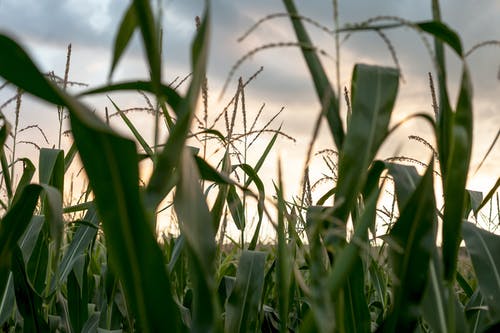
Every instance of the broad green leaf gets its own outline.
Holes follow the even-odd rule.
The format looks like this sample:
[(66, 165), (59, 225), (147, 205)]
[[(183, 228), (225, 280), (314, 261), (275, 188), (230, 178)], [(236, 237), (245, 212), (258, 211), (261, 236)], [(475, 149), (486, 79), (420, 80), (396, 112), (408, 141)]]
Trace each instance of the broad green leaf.
[(463, 56), (463, 49), (461, 41), (459, 35), (446, 24), (442, 22), (438, 21), (429, 21), (425, 22), (417, 22), (416, 24), (419, 28), (433, 36), (435, 38), (451, 47), (455, 51), (458, 56)]
[[(441, 173), (444, 178), (447, 173), (448, 163), (452, 141), (453, 114), (449, 99), (447, 84), (447, 80), (446, 61), (443, 40), (440, 39), (438, 35), (434, 35), (435, 59), (438, 82), (438, 113), (436, 116), (436, 133)], [(439, 0), (432, 0), (432, 13), (434, 22), (441, 23), (441, 14)]]
[(87, 226), (89, 225), (80, 224), (77, 229), (68, 248), (64, 254), (59, 265), (59, 284), (63, 283), (66, 279), (71, 271), (77, 259), (83, 255), (85, 250), (95, 238), (97, 234), (98, 217), (95, 208), (92, 206), (86, 213), (83, 219), (96, 227)]
[(392, 177), (395, 185), (395, 193), (397, 198), (398, 208), (400, 212), (403, 210), (406, 204), (417, 186), (418, 182), (420, 178), (416, 169), (414, 166), (405, 165), (393, 163), (386, 163), (389, 173)]
[(194, 158), (200, 174), (201, 179), (214, 182), (218, 184), (234, 184), (234, 182), (228, 177), (224, 175), (219, 172), (207, 162), (202, 158), (194, 154)]
[[(85, 287), (87, 286), (85, 284), (82, 289), (82, 286), (78, 282), (74, 269), (69, 275), (67, 279), (67, 285), (66, 283), (67, 293), (68, 309), (71, 325), (74, 332), (82, 332), (82, 328), (88, 319), (88, 292)], [(84, 272), (84, 276), (83, 283), (87, 284), (86, 268), (85, 266)], [(84, 262), (86, 260), (82, 258)]]
[(236, 277), (232, 291), (226, 303), (225, 328), (225, 332), (254, 332), (258, 331), (259, 316), (261, 305), (261, 300), (264, 284), (264, 275), (266, 254), (264, 252), (246, 251), (245, 249), (242, 253), (238, 266)]
[(12, 200), (12, 204), (14, 204), (18, 199), (23, 190), (27, 185), (31, 183), (34, 174), (36, 169), (32, 162), (28, 159), (26, 158), (22, 158), (23, 166), (23, 172), (21, 178), (18, 183), (16, 187), (16, 192)]
[(282, 0), (290, 17), (294, 30), (296, 36), (299, 43), (308, 47), (302, 47), (302, 53), (312, 78), (317, 96), (327, 120), (333, 137), (338, 150), (340, 150), (344, 143), (344, 132), (338, 104), (338, 100), (325, 72), (320, 61), (318, 56), (315, 51), (311, 49), (313, 45), (303, 25), (293, 1), (294, 0)]
[(306, 331), (312, 330), (324, 333), (333, 332), (335, 328), (335, 322), (330, 318), (334, 318), (334, 310), (330, 293), (324, 290), (329, 290), (326, 279), (329, 260), (324, 243), (321, 238), (321, 235), (327, 227), (330, 232), (344, 232), (332, 227), (328, 227), (329, 223), (333, 225), (331, 219), (331, 213), (334, 207), (310, 206), (307, 211), (306, 218), (306, 229), (310, 247), (308, 264), (311, 277), (311, 293), (309, 301), (311, 310), (300, 327)]
[[(39, 183), (52, 186), (56, 191), (51, 192), (60, 192), (51, 195), (61, 198), (64, 191), (64, 151), (57, 149), (53, 149), (41, 148), (39, 156), (39, 161), (38, 165), (39, 171)], [(47, 195), (42, 196), (42, 205), (43, 213), (45, 214), (50, 225), (50, 235), (56, 241), (55, 248), (58, 253), (61, 242), (63, 230), (62, 217), (62, 206), (58, 207), (58, 211), (51, 215), (49, 203), (46, 201), (50, 200), (48, 192)], [(55, 213), (58, 220), (53, 222), (51, 220)]]
[(496, 320), (500, 320), (500, 305), (498, 301), (500, 298), (500, 258), (497, 253), (500, 253), (500, 236), (499, 236), (477, 227), (473, 224), (468, 222), (464, 222), (462, 228), (464, 238), (478, 281), (480, 290), (485, 302), (488, 306), (489, 310), (489, 315)]
[[(450, 295), (445, 281), (442, 279), (443, 273), (442, 261), (436, 246), (433, 250), (429, 266), (429, 271), (428, 284), (425, 290), (422, 302), (422, 314), (423, 318), (435, 333), (439, 332), (444, 333), (451, 332), (464, 333), (468, 332), (468, 329), (465, 316), (458, 299), (455, 293)], [(450, 309), (450, 304), (453, 304), (453, 309)]]
[(362, 189), (366, 180), (368, 168), (388, 132), (388, 126), (398, 90), (399, 74), (395, 69), (357, 64), (353, 70), (351, 91), (352, 97), (352, 113), (344, 143), (339, 158), (339, 171), (335, 197), (339, 204), (334, 214), (341, 221), (345, 223), (359, 193)]
[(416, 328), (418, 318), (421, 314), (420, 304), (423, 297), (428, 278), (429, 263), (435, 243), (435, 226), (437, 222), (433, 180), (433, 159), (427, 169), (390, 232), (387, 241), (390, 247), (389, 255), (392, 263), (393, 289), (394, 300), (388, 317), (379, 329), (383, 332), (410, 332)]
[(16, 302), (19, 312), (23, 318), (23, 330), (26, 332), (49, 332), (49, 327), (43, 316), (42, 299), (32, 288), (29, 282), (25, 269), (22, 252), (16, 244), (12, 258), (12, 272), (14, 280), (14, 285), (16, 300)]
[(370, 315), (367, 302), (365, 295), (365, 284), (363, 262), (359, 256), (355, 256), (351, 268), (351, 274), (340, 292), (341, 298), (334, 300), (335, 302), (337, 325), (343, 325), (338, 331), (351, 332), (370, 332)]
[(31, 255), (26, 263), (26, 272), (29, 280), (35, 292), (42, 295), (46, 287), (46, 280), (48, 268), (49, 260), (49, 241), (47, 233), (42, 230), (38, 235), (36, 242)]
[(363, 263), (360, 256), (361, 248), (366, 245), (368, 238), (368, 230), (375, 223), (376, 213), (376, 206), (379, 194), (379, 190), (376, 186), (366, 199), (365, 208), (354, 227), (354, 233), (348, 245), (341, 250), (335, 257), (332, 268), (329, 274), (328, 283), (329, 292), (335, 305), (337, 322), (340, 331), (353, 332), (370, 332), (370, 317), (366, 298), (364, 293), (365, 287)]
[(378, 198), (380, 192), (377, 187), (370, 195), (367, 199), (364, 210), (354, 228), (354, 233), (349, 243), (339, 253), (336, 257), (331, 271), (329, 274), (329, 291), (333, 299), (337, 298), (339, 292), (345, 284), (358, 261), (361, 249), (367, 241), (367, 233), (371, 225), (375, 222), (376, 214), (376, 206)]
[(466, 185), (472, 149), (472, 125), (473, 121), (472, 108), (472, 89), (467, 67), (464, 64), (462, 75), (460, 93), (458, 99), (456, 111), (454, 118), (452, 137), (452, 146), (449, 153), (447, 172), (444, 176), (443, 192), (444, 192), (443, 235), (442, 249), (444, 273), (445, 280), (450, 281), (454, 281), (457, 262), (458, 251), (461, 240), (461, 226), (465, 211), (466, 205)]
[[(211, 210), (211, 213), (213, 221), (214, 230), (217, 231), (219, 230), (220, 224), (224, 217), (223, 218), (225, 203), (226, 203), (229, 189), (229, 184), (219, 184), (219, 190), (216, 198)], [(231, 164), (229, 156), (229, 152), (230, 151), (226, 150), (222, 160), (221, 172), (227, 175), (231, 172)]]
[(246, 225), (245, 218), (245, 211), (241, 200), (236, 190), (235, 185), (230, 185), (228, 189), (227, 196), (227, 205), (230, 211), (233, 221), (238, 229), (239, 230), (244, 230)]
[(137, 18), (134, 4), (131, 4), (125, 13), (121, 21), (120, 26), (116, 34), (113, 52), (113, 57), (108, 79), (111, 79), (113, 73), (116, 67), (124, 52), (129, 44), (134, 32), (138, 26)]
[[(130, 21), (125, 23), (130, 26), (131, 24), (136, 23), (140, 28), (142, 36), (142, 40), (149, 66), (150, 74), (153, 86), (159, 94), (159, 87), (161, 83), (162, 66), (161, 65), (161, 53), (159, 41), (159, 32), (156, 28), (155, 18), (153, 14), (149, 0), (133, 0), (134, 13), (130, 14), (132, 18), (127, 18), (128, 12), (125, 17)], [(131, 27), (125, 28), (126, 36), (130, 34)]]
[(0, 293), (0, 325), (4, 325), (4, 324), (12, 315), (14, 310), (15, 304), (15, 297), (13, 279), (12, 273), (9, 273), (5, 289)]
[(65, 104), (54, 84), (45, 78), (37, 68), (31, 59), (26, 53), (14, 40), (3, 34), (0, 34), (0, 47), (2, 51), (0, 55), (0, 75), (6, 80), (28, 92), (42, 99), (57, 105), (61, 105)]
[(179, 221), (181, 232), (184, 237), (189, 253), (190, 262), (189, 269), (194, 296), (193, 301), (191, 331), (220, 331), (219, 307), (217, 303), (215, 275), (215, 261), (216, 255), (215, 232), (208, 207), (199, 184), (199, 176), (192, 154), (184, 148), (179, 169), (179, 178), (174, 199), (174, 207)]
[(337, 32), (350, 32), (374, 30), (384, 30), (404, 27), (410, 25), (431, 35), (441, 43), (445, 43), (454, 50), (459, 57), (463, 57), (463, 49), (459, 35), (446, 24), (436, 19), (432, 21), (408, 22), (392, 23), (373, 25), (358, 25), (348, 26), (337, 30)]
[(38, 167), (39, 169), (39, 184), (47, 184), (52, 186), (58, 189), (62, 193), (64, 193), (64, 151), (57, 149), (52, 149), (42, 148), (40, 151)]
[(0, 292), (4, 292), (9, 273), (13, 253), (18, 241), (25, 231), (29, 224), (36, 206), (41, 189), (41, 187), (36, 185), (27, 185), (23, 191), (18, 201), (8, 211), (0, 223)]
[(39, 234), (42, 229), (45, 222), (44, 216), (38, 215), (33, 215), (30, 222), (24, 233), (18, 242), (18, 246), (19, 245), (23, 253), (23, 258), (26, 263), (31, 256), (34, 250)]
[(483, 193), (479, 191), (467, 190), (466, 191), (466, 201), (465, 205), (466, 205), (464, 216), (465, 219), (467, 219), (471, 211), (473, 212), (475, 216), (477, 216), (479, 207), (482, 202), (483, 198)]

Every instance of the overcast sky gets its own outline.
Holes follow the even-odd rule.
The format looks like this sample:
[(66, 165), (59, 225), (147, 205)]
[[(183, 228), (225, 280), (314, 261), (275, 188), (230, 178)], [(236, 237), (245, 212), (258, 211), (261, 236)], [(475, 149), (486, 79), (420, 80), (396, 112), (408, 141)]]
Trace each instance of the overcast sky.
[[(212, 120), (235, 91), (238, 75), (246, 79), (262, 66), (264, 70), (246, 89), (247, 113), (254, 118), (261, 105), (265, 103), (261, 125), (284, 106), (284, 111), (276, 121), (276, 127), (283, 123), (282, 129), (298, 141), (280, 139), (277, 151), (285, 162), (290, 192), (295, 191), (300, 183), (299, 174), (319, 108), (307, 70), (299, 50), (294, 48), (277, 48), (258, 53), (245, 62), (236, 72), (221, 103), (217, 103), (217, 98), (233, 64), (248, 51), (263, 44), (295, 41), (288, 18), (277, 18), (263, 24), (241, 43), (236, 40), (259, 19), (269, 14), (284, 12), (283, 2), (275, 0), (213, 0), (212, 31), (208, 73)], [(16, 37), (30, 52), (44, 71), (54, 70), (58, 75), (63, 76), (67, 45), (72, 42), (73, 48), (70, 79), (94, 86), (105, 83), (111, 58), (110, 50), (117, 26), (129, 1), (107, 0), (0, 0), (0, 30)], [(478, 51), (468, 59), (473, 74), (475, 133), (472, 170), (476, 167), (500, 128), (500, 83), (499, 79), (500, 48), (489, 47)], [(400, 85), (399, 97), (393, 119), (398, 120), (413, 112), (432, 112), (426, 73), (434, 71), (425, 49), (416, 33), (406, 28), (386, 31), (397, 53), (404, 79)], [(183, 77), (189, 73), (189, 46), (195, 29), (194, 16), (202, 14), (203, 0), (167, 0), (163, 2), (164, 30), (164, 79), (166, 83), (178, 76)], [(447, 23), (461, 34), (465, 50), (484, 40), (500, 40), (500, 2), (493, 0), (476, 1), (464, 0), (442, 1), (442, 16)], [(430, 20), (430, 1), (400, 0), (350, 0), (339, 2), (340, 24), (359, 22), (375, 16), (386, 15), (397, 16), (410, 20)], [(390, 53), (382, 40), (373, 32), (355, 34), (342, 44), (341, 61), (341, 85), (349, 87), (353, 64), (358, 62), (394, 66)], [(432, 142), (432, 137), (425, 124), (419, 121), (410, 123), (394, 137), (399, 140), (383, 147), (382, 157), (392, 156), (396, 153), (425, 160), (429, 157), (419, 144), (408, 140), (407, 136), (413, 134), (420, 135)], [(21, 127), (36, 123), (48, 132), (50, 146), (56, 143), (56, 110), (25, 99), (22, 110)], [(144, 78), (147, 72), (142, 57), (141, 47), (137, 38), (117, 68), (115, 80), (130, 78)], [(499, 176), (500, 146), (498, 143), (481, 170), (470, 179), (470, 188), (486, 191)], [(296, 1), (301, 13), (328, 27), (333, 26), (331, 1)], [(321, 58), (334, 83), (334, 44), (331, 36), (307, 24), (316, 46), (330, 54)], [(459, 69), (457, 59), (448, 51), (450, 72), (450, 94), (454, 102)], [(137, 94), (116, 97), (117, 104), (124, 108), (135, 106), (146, 106), (144, 100)], [(316, 149), (334, 148), (325, 123)], [(100, 115), (109, 103), (103, 98), (90, 101)], [(0, 93), (0, 105), (12, 95), (12, 90), (3, 89)], [(151, 119), (134, 118), (140, 126), (149, 126)], [(13, 104), (1, 110), (13, 120)], [(264, 142), (253, 150), (257, 156), (263, 149)], [(42, 142), (33, 132), (31, 140)], [(278, 155), (272, 155), (270, 163), (274, 163)]]

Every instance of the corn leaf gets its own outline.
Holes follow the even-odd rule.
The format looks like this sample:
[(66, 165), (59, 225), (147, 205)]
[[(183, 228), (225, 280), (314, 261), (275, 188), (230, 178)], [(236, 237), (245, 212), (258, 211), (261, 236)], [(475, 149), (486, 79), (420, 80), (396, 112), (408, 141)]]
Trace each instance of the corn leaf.
[(313, 45), (303, 25), (293, 1), (294, 0), (283, 0), (286, 9), (289, 15), (298, 41), (303, 47), (301, 48), (303, 56), (310, 72), (318, 99), (322, 107), (322, 111), (325, 115), (333, 137), (338, 150), (343, 146), (344, 136), (344, 132), (338, 104), (338, 100), (325, 72), (316, 52), (312, 49)]
[(468, 222), (464, 222), (462, 227), (464, 238), (478, 281), (480, 290), (485, 302), (488, 306), (489, 312), (489, 316), (494, 320), (500, 320), (500, 305), (498, 302), (500, 295), (500, 259), (498, 255), (500, 248), (500, 236), (499, 236), (477, 227), (473, 224)]
[(408, 201), (391, 231), (388, 240), (390, 248), (389, 254), (392, 264), (394, 301), (387, 319), (379, 329), (382, 332), (408, 332), (414, 330), (421, 312), (420, 305), (427, 284), (429, 264), (430, 259), (435, 242), (436, 207), (434, 195), (432, 159), (426, 172)]
[(122, 19), (116, 36), (114, 45), (112, 62), (109, 74), (107, 79), (111, 79), (113, 73), (117, 65), (128, 45), (134, 32), (138, 26), (137, 18), (134, 4), (131, 4), (124, 15)]
[(231, 294), (227, 300), (226, 311), (225, 332), (254, 332), (258, 331), (259, 315), (261, 304), (261, 298), (264, 286), (264, 275), (266, 254), (262, 252), (250, 251), (243, 251), (239, 261), (238, 268)]
[(193, 294), (192, 325), (191, 330), (203, 332), (210, 331), (219, 331), (221, 327), (216, 294), (215, 269), (215, 258), (216, 253), (215, 234), (209, 210), (199, 184), (199, 175), (192, 155), (188, 150), (184, 149), (179, 170), (179, 179), (174, 200), (174, 207), (180, 223), (180, 228), (186, 242), (189, 251), (190, 265), (189, 271), (193, 287)]
[(362, 189), (366, 180), (368, 168), (388, 132), (388, 126), (398, 90), (399, 74), (395, 69), (357, 64), (353, 70), (351, 91), (352, 97), (352, 113), (344, 143), (339, 159), (339, 171), (335, 197), (340, 203), (334, 214), (338, 218), (347, 224), (347, 218), (359, 193)]
[(449, 152), (450, 153), (443, 186), (444, 198), (445, 201), (443, 217), (443, 241), (442, 245), (444, 276), (447, 281), (454, 281), (457, 262), (458, 251), (461, 240), (461, 226), (466, 207), (466, 184), (471, 156), (472, 146), (472, 125), (473, 121), (472, 110), (472, 89), (467, 67), (464, 64), (462, 75), (461, 86), (456, 109), (453, 126), (452, 139), (453, 145)]

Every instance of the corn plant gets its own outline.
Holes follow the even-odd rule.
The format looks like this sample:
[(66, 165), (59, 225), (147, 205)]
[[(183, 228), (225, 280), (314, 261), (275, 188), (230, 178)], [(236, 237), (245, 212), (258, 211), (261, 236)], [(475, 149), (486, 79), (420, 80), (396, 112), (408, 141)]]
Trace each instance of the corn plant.
[[(245, 158), (234, 166), (230, 158), (233, 125), (229, 126), (227, 137), (207, 125), (200, 135), (211, 134), (223, 141), (225, 150), (217, 169), (188, 145), (199, 96), (204, 94), (210, 30), (210, 4), (208, 0), (191, 47), (191, 78), (184, 96), (162, 81), (160, 33), (153, 9), (147, 0), (133, 0), (123, 16), (114, 42), (110, 79), (135, 31), (139, 30), (150, 72), (150, 80), (111, 83), (72, 95), (41, 73), (24, 49), (10, 36), (0, 33), (0, 76), (23, 91), (68, 111), (74, 145), (67, 151), (41, 148), (38, 166), (39, 183), (31, 183), (36, 166), (24, 158), (21, 179), (14, 184), (14, 173), (4, 152), (11, 125), (4, 119), (0, 132), (0, 153), (3, 182), (7, 195), (0, 227), (0, 323), (4, 331), (47, 332), (372, 332), (424, 331), (429, 332), (494, 332), (500, 324), (500, 263), (495, 253), (499, 251), (500, 237), (469, 222), (495, 196), (500, 180), (485, 197), (466, 188), (472, 145), (472, 86), (460, 37), (441, 20), (438, 0), (432, 1), (433, 19), (425, 22), (369, 23), (337, 29), (335, 34), (390, 29), (408, 25), (433, 37), (439, 99), (435, 118), (423, 113), (411, 116), (425, 121), (433, 130), (437, 144), (437, 157), (431, 156), (422, 175), (415, 167), (376, 159), (378, 149), (401, 124), (389, 127), (401, 75), (398, 69), (357, 63), (352, 72), (349, 118), (345, 127), (340, 112), (339, 91), (330, 82), (292, 0), (282, 0), (309, 72), (338, 153), (335, 186), (314, 205), (287, 201), (280, 173), (271, 191), (265, 187), (258, 173), (281, 131), (277, 130), (253, 168)], [(114, 100), (112, 104), (134, 134), (135, 141), (121, 136), (79, 99), (84, 96), (129, 90), (151, 93), (156, 99), (155, 129), (162, 118), (169, 134), (164, 143), (150, 146)], [(80, 203), (63, 207), (64, 176), (77, 153), (90, 183)], [(390, 176), (393, 182), (398, 213), (385, 235), (376, 240), (377, 205)], [(180, 232), (178, 237), (163, 235), (161, 242), (156, 235), (156, 217), (162, 201), (170, 195)], [(462, 73), (457, 102), (452, 107), (446, 83), (445, 45), (462, 60)], [(249, 244), (245, 244), (245, 208), (249, 197), (257, 200), (258, 226)], [(227, 223), (228, 215), (241, 233), (241, 241), (232, 247), (217, 241), (217, 232)], [(265, 246), (258, 244), (259, 229), (265, 214), (274, 224), (277, 236), (275, 243)], [(474, 268), (465, 276), (457, 267), (462, 239)], [(147, 183), (140, 185), (139, 161), (150, 158), (154, 169)], [(444, 209), (437, 208), (434, 187), (436, 168), (444, 190)], [(266, 193), (274, 193), (275, 217), (266, 208)], [(81, 212), (81, 217), (65, 224), (62, 213)], [(230, 178), (236, 169), (244, 173), (243, 184)], [(240, 80), (235, 103), (244, 96), (243, 84)], [(437, 246), (437, 229), (442, 228), (442, 246)], [(208, 191), (216, 192), (213, 204), (208, 198)], [(334, 199), (332, 207), (323, 205), (330, 196)]]

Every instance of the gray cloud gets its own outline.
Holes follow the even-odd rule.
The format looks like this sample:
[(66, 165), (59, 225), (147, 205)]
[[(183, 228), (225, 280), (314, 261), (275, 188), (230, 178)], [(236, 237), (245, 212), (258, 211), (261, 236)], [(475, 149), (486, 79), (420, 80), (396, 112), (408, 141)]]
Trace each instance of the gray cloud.
[[(76, 80), (86, 79), (93, 83), (104, 83), (110, 59), (110, 49), (117, 26), (129, 2), (114, 0), (105, 1), (13, 0), (0, 0), (0, 29), (15, 34), (36, 52), (50, 45), (59, 50), (63, 62), (65, 49), (69, 42), (73, 43), (75, 64), (73, 75)], [(238, 76), (249, 77), (259, 66), (264, 66), (264, 71), (248, 89), (248, 96), (254, 100), (256, 105), (266, 101), (270, 115), (282, 105), (287, 106), (283, 117), (292, 134), (308, 138), (311, 122), (319, 109), (310, 78), (299, 50), (292, 48), (278, 48), (261, 52), (248, 59), (235, 73), (229, 92), (234, 91)], [(294, 41), (293, 31), (287, 18), (279, 18), (265, 23), (242, 43), (235, 41), (259, 19), (271, 13), (285, 12), (281, 1), (257, 0), (251, 1), (213, 0), (212, 5), (212, 29), (208, 75), (210, 82), (212, 99), (216, 97), (232, 65), (247, 52), (266, 43)], [(426, 73), (433, 70), (431, 61), (415, 32), (405, 28), (386, 32), (396, 50), (406, 82), (401, 84), (401, 97), (404, 103), (399, 103), (398, 115), (431, 109)], [(194, 17), (203, 13), (203, 0), (164, 0), (164, 42), (165, 72), (168, 79), (189, 73), (190, 43), (195, 31)], [(466, 0), (442, 1), (442, 14), (445, 21), (461, 34), (466, 49), (485, 39), (500, 39), (499, 17), (500, 5), (494, 0), (478, 3)], [(475, 110), (476, 128), (485, 128), (487, 138), (497, 130), (500, 119), (497, 97), (500, 92), (500, 83), (496, 78), (500, 62), (500, 50), (492, 48), (479, 51), (469, 58), (477, 101)], [(429, 1), (401, 0), (347, 0), (339, 2), (341, 24), (359, 22), (375, 16), (386, 15), (398, 16), (410, 20), (427, 20), (431, 18)], [(384, 42), (372, 32), (354, 34), (342, 46), (342, 85), (348, 86), (353, 64), (359, 61), (394, 66)], [(137, 37), (118, 69), (117, 78), (144, 76), (146, 72)], [(300, 13), (331, 27), (333, 12), (330, 1), (296, 1)], [(333, 56), (333, 38), (306, 24), (315, 43)], [(449, 57), (450, 83), (450, 95), (455, 97), (460, 63), (453, 57)], [(322, 61), (333, 83), (335, 77), (333, 60), (323, 57)], [(479, 139), (479, 151), (484, 151), (484, 143)], [(302, 120), (302, 114), (307, 114), (308, 121)], [(418, 129), (418, 125), (412, 125), (411, 130)], [(499, 157), (498, 153), (493, 153), (495, 159)], [(60, 68), (63, 64), (55, 63)]]

